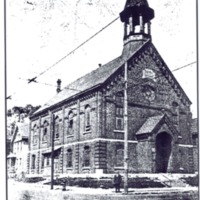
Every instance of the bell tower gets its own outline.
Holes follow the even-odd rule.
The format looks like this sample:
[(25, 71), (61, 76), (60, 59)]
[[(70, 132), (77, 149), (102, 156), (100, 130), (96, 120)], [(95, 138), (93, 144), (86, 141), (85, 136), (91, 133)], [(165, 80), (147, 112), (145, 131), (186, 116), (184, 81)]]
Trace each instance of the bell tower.
[(151, 21), (154, 17), (154, 11), (153, 9), (149, 7), (147, 0), (127, 0), (125, 6), (124, 10), (120, 13), (120, 18), (121, 20), (124, 24), (124, 45), (132, 41), (145, 41), (149, 39), (151, 39)]

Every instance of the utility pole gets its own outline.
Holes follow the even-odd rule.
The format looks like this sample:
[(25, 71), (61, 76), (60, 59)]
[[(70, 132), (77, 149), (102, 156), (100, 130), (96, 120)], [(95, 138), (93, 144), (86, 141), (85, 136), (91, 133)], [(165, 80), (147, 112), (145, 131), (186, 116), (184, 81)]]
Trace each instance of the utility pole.
[(124, 67), (124, 194), (128, 194), (128, 104), (127, 91), (128, 69), (128, 64), (126, 60)]
[(51, 125), (52, 129), (51, 134), (51, 190), (53, 190), (54, 180), (54, 139), (55, 125), (55, 121), (54, 117), (55, 118), (54, 114), (51, 114)]

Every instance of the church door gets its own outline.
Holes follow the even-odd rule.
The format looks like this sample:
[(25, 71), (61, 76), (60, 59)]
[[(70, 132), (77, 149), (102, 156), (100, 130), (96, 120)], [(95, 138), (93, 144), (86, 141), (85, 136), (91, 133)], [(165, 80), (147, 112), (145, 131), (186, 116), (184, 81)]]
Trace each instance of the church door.
[(166, 173), (167, 171), (169, 159), (171, 153), (172, 145), (171, 147), (172, 139), (171, 135), (166, 132), (161, 132), (163, 133), (159, 133), (156, 138), (156, 172), (159, 173)]

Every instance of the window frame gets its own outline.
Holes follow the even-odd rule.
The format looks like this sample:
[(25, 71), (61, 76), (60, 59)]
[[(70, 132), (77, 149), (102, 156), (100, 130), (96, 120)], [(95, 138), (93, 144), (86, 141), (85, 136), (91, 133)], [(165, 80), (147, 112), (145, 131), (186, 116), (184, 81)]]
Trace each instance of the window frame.
[(85, 108), (85, 113), (84, 124), (84, 128), (85, 132), (87, 132), (91, 131), (91, 107), (88, 105), (86, 105)]
[(91, 165), (90, 161), (91, 163), (90, 152), (91, 151), (89, 146), (84, 146), (83, 157), (83, 167), (90, 167), (90, 163)]
[[(124, 130), (124, 118), (123, 114), (124, 110), (123, 107), (119, 106), (116, 105), (115, 110), (115, 129), (118, 130)], [(121, 121), (121, 124), (119, 125), (118, 121)]]
[(36, 145), (38, 142), (38, 126), (35, 124), (33, 128), (33, 138), (32, 136), (33, 140), (33, 144)]
[(60, 137), (60, 127), (59, 118), (60, 117), (56, 116), (54, 122), (54, 140), (58, 140)]
[(67, 160), (66, 167), (68, 168), (72, 168), (73, 166), (73, 152), (71, 148), (67, 149), (67, 155), (66, 153), (67, 157), (66, 162)]
[[(43, 128), (42, 137), (42, 141), (43, 143), (47, 142), (48, 129), (49, 123), (45, 120), (43, 124)], [(45, 138), (45, 136), (46, 136), (46, 137)]]
[(31, 159), (31, 169), (34, 169), (32, 170), (36, 169), (36, 155), (34, 154), (32, 154)]
[(73, 135), (74, 133), (74, 114), (72, 110), (71, 110), (68, 115), (68, 122), (67, 135)]
[(123, 167), (124, 165), (124, 147), (121, 143), (120, 145), (116, 145), (115, 154), (115, 166), (118, 167)]

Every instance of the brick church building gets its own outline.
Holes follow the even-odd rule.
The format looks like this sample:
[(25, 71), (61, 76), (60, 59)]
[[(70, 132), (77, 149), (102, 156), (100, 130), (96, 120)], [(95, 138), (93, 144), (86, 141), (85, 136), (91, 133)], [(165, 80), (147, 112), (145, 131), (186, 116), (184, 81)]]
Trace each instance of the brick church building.
[(151, 41), (151, 21), (154, 17), (154, 10), (149, 7), (147, 0), (127, 0), (124, 9), (120, 14), (120, 18), (124, 26), (124, 43), (122, 54), (113, 60), (80, 78), (70, 84), (57, 93), (57, 95), (48, 102), (31, 116), (29, 141), (29, 149), (27, 167), (27, 173), (31, 175), (41, 174), (45, 175), (50, 174), (51, 164), (52, 140), (54, 145), (54, 172), (58, 174), (91, 173), (113, 173), (117, 171), (123, 172), (124, 166), (124, 87), (125, 63), (127, 63), (127, 68), (128, 126), (128, 167), (129, 173), (157, 173), (176, 172), (192, 173), (195, 171), (194, 167), (192, 137), (190, 133), (192, 119), (192, 115), (190, 109), (191, 102), (186, 94)]

